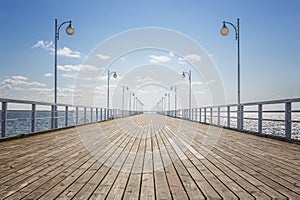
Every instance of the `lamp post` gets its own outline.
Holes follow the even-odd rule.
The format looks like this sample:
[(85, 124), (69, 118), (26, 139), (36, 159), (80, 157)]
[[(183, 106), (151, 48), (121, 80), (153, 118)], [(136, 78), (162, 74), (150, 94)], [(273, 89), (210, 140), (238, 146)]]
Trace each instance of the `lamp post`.
[(165, 96), (168, 97), (168, 109), (170, 112), (170, 93), (165, 93)]
[[(134, 98), (135, 98), (135, 93), (132, 93), (132, 96), (131, 98), (130, 96), (130, 101), (130, 110), (131, 108), (131, 104), (132, 98), (133, 97)], [(134, 111), (135, 106), (135, 102), (133, 102), (133, 106), (132, 110)], [(136, 101), (134, 99), (132, 100)]]
[(182, 74), (182, 78), (183, 78), (187, 77), (185, 76), (188, 75), (189, 81), (189, 119), (191, 119), (191, 79), (192, 73), (191, 75), (191, 70), (188, 71), (190, 72), (183, 72)]
[(240, 37), (239, 18), (237, 18), (237, 23), (235, 26), (233, 23), (229, 22), (223, 21), (223, 26), (220, 31), (221, 35), (226, 36), (227, 34), (228, 36), (229, 30), (226, 25), (227, 24), (231, 25), (234, 28), (235, 32), (235, 38), (237, 41), (237, 71), (238, 75), (237, 86), (238, 84), (237, 93), (238, 108), (237, 119), (237, 127), (238, 129), (242, 129), (242, 114), (240, 98)]
[(129, 113), (131, 113), (131, 99), (134, 93), (130, 92), (129, 95)]
[(174, 101), (175, 112), (175, 116), (176, 118), (177, 108), (177, 86), (175, 85), (176, 86), (172, 86), (171, 85), (170, 90), (174, 90), (174, 99), (175, 103)]
[(129, 87), (126, 85), (122, 85), (123, 90), (122, 101), (122, 109), (124, 113), (125, 107), (125, 100), (124, 102), (125, 96), (125, 89), (128, 90), (129, 90)]
[[(72, 26), (72, 22), (71, 20), (63, 22), (60, 24), (58, 24), (58, 20), (56, 18), (55, 21), (55, 42), (54, 55), (55, 59), (54, 66), (54, 103), (57, 104), (57, 45), (59, 38), (59, 33), (60, 29), (63, 25), (68, 23), (69, 24), (67, 28), (66, 29), (66, 33), (69, 35), (73, 35), (75, 31), (73, 27)], [(54, 128), (56, 128), (58, 127), (57, 118), (57, 107), (55, 104), (55, 113)]]
[(110, 87), (109, 89), (110, 81), (110, 77), (113, 76), (113, 78), (117, 78), (117, 75), (115, 71), (114, 72), (110, 72), (108, 69), (108, 73), (107, 76), (108, 74), (107, 80), (108, 80), (107, 95), (107, 109), (109, 109), (109, 101), (110, 95), (109, 97)]
[(135, 95), (134, 100), (134, 111), (137, 111), (137, 103), (138, 99)]

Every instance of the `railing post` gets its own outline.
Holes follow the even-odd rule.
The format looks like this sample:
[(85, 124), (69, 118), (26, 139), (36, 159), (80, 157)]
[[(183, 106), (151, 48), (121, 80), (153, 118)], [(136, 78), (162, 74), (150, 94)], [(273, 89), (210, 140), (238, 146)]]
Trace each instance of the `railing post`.
[(193, 122), (195, 118), (194, 114), (195, 116), (195, 109), (192, 109), (192, 120)]
[(51, 108), (51, 129), (54, 129), (55, 128), (55, 124), (56, 120), (55, 119), (55, 115), (56, 105), (52, 105)]
[(85, 125), (86, 122), (86, 116), (87, 118), (86, 113), (86, 107), (84, 107), (84, 120), (83, 120)]
[(1, 135), (1, 137), (5, 137), (6, 136), (7, 124), (7, 102), (2, 102), (2, 117), (1, 132), (2, 130)]
[(199, 121), (201, 124), (202, 120), (202, 115), (201, 110), (203, 109), (199, 108)]
[(210, 110), (210, 124), (213, 124), (213, 107), (211, 107)]
[(287, 139), (291, 139), (291, 134), (292, 136), (291, 131), (292, 131), (291, 128), (291, 102), (286, 102), (285, 105), (285, 136)]
[(207, 118), (206, 116), (207, 112), (206, 113), (206, 108), (204, 108), (204, 123), (208, 122), (207, 121), (206, 117)]
[(262, 104), (259, 104), (258, 107), (258, 133), (262, 134), (262, 120), (263, 122), (262, 118), (263, 112), (262, 108)]
[(80, 108), (76, 107), (76, 125), (78, 125), (79, 121), (79, 109)]
[(220, 113), (220, 107), (217, 108), (218, 114), (218, 120), (217, 121), (219, 127), (220, 125), (220, 116), (221, 118)]
[(240, 130), (243, 130), (244, 114), (244, 107), (242, 104), (240, 107)]
[(96, 108), (96, 121), (100, 121), (99, 120), (98, 108)]
[(100, 109), (100, 121), (104, 120), (103, 119), (103, 111), (101, 107)]
[(36, 120), (36, 104), (32, 104), (31, 117), (31, 132), (35, 132)]
[(91, 116), (91, 124), (93, 121), (93, 108), (90, 108)]
[(230, 106), (227, 106), (227, 127), (230, 128), (230, 124), (231, 116)]
[(68, 110), (68, 106), (65, 106), (65, 124), (66, 128), (68, 125), (68, 121), (69, 119), (68, 118), (69, 114)]

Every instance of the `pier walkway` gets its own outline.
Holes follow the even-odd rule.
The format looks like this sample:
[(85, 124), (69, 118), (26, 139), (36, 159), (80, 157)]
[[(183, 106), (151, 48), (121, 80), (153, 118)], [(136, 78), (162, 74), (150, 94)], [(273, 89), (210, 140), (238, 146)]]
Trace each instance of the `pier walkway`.
[(293, 144), (256, 136), (235, 131), (155, 114), (143, 114), (135, 116), (59, 130), (14, 140), (0, 142), (0, 199), (106, 199), (233, 199), (269, 199), (273, 198), (282, 199), (300, 199), (300, 145)]

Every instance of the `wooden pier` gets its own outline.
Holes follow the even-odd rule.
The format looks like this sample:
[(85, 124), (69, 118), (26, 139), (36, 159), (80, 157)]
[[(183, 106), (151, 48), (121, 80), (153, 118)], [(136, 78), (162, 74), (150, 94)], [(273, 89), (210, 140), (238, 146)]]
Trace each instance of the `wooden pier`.
[(82, 126), (75, 128), (65, 129), (9, 141), (0, 142), (0, 199), (117, 199), (244, 199), (300, 199), (300, 145), (293, 144), (216, 127), (154, 114), (144, 114), (135, 116)]

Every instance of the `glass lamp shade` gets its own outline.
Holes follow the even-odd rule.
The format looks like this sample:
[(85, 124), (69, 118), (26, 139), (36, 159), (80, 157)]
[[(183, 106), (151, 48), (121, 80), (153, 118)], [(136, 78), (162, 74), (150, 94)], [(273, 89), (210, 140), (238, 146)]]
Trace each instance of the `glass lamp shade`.
[(182, 75), (182, 78), (185, 78), (186, 76), (184, 72)]
[(113, 78), (117, 78), (117, 74), (115, 72), (113, 75)]
[(225, 26), (223, 26), (220, 31), (221, 35), (225, 36), (228, 35), (229, 31), (229, 29)]
[(69, 35), (73, 35), (75, 31), (71, 24), (66, 28), (66, 33)]

